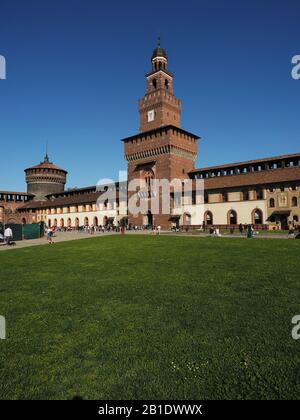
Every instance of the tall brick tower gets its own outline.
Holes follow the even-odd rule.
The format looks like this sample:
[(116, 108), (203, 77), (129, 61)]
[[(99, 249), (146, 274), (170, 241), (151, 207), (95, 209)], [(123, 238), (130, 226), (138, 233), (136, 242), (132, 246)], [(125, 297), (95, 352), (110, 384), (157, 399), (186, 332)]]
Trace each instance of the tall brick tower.
[[(194, 164), (197, 157), (197, 141), (199, 137), (180, 128), (181, 102), (173, 93), (173, 75), (168, 69), (168, 58), (166, 52), (160, 45), (160, 40), (151, 57), (152, 71), (146, 74), (146, 92), (144, 98), (139, 100), (140, 125), (140, 132), (133, 136), (123, 139), (125, 150), (125, 158), (128, 163), (128, 183), (134, 179), (144, 180), (148, 183), (152, 179), (166, 179), (170, 181), (174, 179), (183, 179), (188, 178), (188, 173), (194, 169)], [(149, 202), (148, 214), (131, 214), (129, 209), (129, 222), (137, 225), (150, 224), (160, 225), (164, 228), (170, 227), (170, 220), (171, 211), (167, 214), (152, 214)]]

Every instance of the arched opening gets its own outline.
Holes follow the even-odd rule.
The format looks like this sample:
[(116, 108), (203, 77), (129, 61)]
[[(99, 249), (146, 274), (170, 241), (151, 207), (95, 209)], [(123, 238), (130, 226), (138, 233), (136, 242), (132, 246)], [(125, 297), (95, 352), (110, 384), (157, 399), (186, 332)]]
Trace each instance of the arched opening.
[(155, 90), (157, 87), (157, 81), (158, 80), (154, 79), (152, 80), (152, 84)]
[(95, 216), (93, 220), (93, 222), (94, 226), (98, 226), (98, 217)]
[(238, 223), (237, 212), (234, 210), (230, 210), (228, 213), (228, 224), (231, 225), (236, 225)]
[(273, 198), (271, 198), (269, 202), (269, 206), (270, 208), (274, 208), (275, 206), (275, 199)]
[(62, 219), (64, 218), (60, 219), (60, 227), (63, 228), (64, 226), (64, 219)]
[(167, 79), (165, 79), (165, 87), (168, 91), (169, 87), (169, 83)]
[(58, 222), (57, 219), (54, 219), (54, 227), (57, 227)]
[(75, 219), (75, 227), (78, 228), (79, 226), (79, 219), (77, 216)]
[(297, 207), (298, 205), (298, 198), (296, 197), (292, 197), (292, 207)]
[(207, 211), (204, 216), (205, 224), (208, 225), (213, 225), (213, 214), (209, 211)]
[(252, 223), (256, 225), (260, 225), (263, 224), (263, 212), (259, 209), (254, 209), (252, 213)]
[(67, 223), (67, 227), (70, 228), (72, 224), (71, 222), (71, 218), (68, 218)]
[(48, 221), (48, 227), (51, 228), (51, 225), (52, 223), (50, 218)]
[(184, 217), (185, 223), (183, 224), (187, 225), (191, 225), (191, 214), (187, 212), (185, 214), (184, 212)]
[(103, 221), (103, 225), (106, 226), (108, 225), (108, 217), (106, 216), (104, 216)]
[(159, 68), (163, 67), (162, 66), (162, 62), (160, 60), (159, 62)]
[(22, 224), (25, 225), (26, 223), (26, 219), (24, 218), (22, 218)]
[(89, 221), (88, 217), (85, 217), (84, 220), (84, 226), (89, 226)]

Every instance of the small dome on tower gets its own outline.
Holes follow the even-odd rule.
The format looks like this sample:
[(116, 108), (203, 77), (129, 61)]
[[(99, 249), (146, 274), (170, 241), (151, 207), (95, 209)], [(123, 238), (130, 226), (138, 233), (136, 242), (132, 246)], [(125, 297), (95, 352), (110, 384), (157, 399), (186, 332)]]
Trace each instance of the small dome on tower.
[(168, 58), (167, 55), (166, 51), (161, 47), (160, 42), (160, 38), (158, 38), (158, 41), (157, 46), (154, 50), (151, 59), (152, 60), (157, 57), (164, 57), (166, 59)]

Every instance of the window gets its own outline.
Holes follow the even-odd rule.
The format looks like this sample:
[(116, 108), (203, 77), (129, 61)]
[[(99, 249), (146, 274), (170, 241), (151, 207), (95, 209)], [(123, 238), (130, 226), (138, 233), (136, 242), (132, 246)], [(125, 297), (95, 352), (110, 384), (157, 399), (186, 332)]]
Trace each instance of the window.
[(263, 199), (264, 198), (263, 195), (263, 190), (259, 189), (257, 190), (256, 191), (256, 199), (259, 200)]
[(155, 90), (157, 87), (157, 81), (158, 80), (154, 79), (152, 80), (152, 84)]
[(270, 208), (274, 208), (275, 206), (275, 199), (273, 198), (271, 198), (269, 202), (269, 206)]
[(165, 87), (168, 91), (169, 85), (169, 83), (167, 79), (165, 79)]
[(253, 224), (257, 225), (261, 225), (263, 222), (263, 214), (261, 210), (260, 209), (256, 209), (253, 214)]
[(248, 201), (249, 199), (249, 191), (243, 191), (243, 199), (244, 201)]
[(292, 200), (292, 207), (297, 207), (298, 205), (298, 198), (297, 197), (293, 197)]
[(231, 210), (230, 212), (229, 210), (228, 217), (228, 224), (232, 225), (236, 225), (237, 223), (237, 214), (235, 210)]
[(206, 226), (207, 225), (213, 225), (213, 214), (209, 211), (208, 210), (205, 214), (205, 218), (204, 218)]

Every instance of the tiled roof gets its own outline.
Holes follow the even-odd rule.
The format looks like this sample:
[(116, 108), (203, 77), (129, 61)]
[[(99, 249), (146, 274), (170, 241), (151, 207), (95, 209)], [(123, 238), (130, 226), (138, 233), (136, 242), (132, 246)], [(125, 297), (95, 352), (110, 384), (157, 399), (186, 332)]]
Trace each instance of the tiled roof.
[(43, 201), (37, 201), (33, 200), (23, 206), (19, 207), (19, 210), (32, 209), (39, 209), (53, 207), (58, 207), (75, 205), (96, 203), (99, 196), (103, 194), (103, 192), (98, 192), (94, 193), (88, 194), (83, 194), (65, 197), (60, 197)]
[(204, 183), (205, 189), (219, 189), (237, 187), (241, 187), (279, 183), (295, 181), (300, 181), (300, 167), (289, 167), (287, 168), (283, 168), (271, 170), (266, 170), (258, 172), (254, 172), (239, 174), (223, 176), (218, 176), (204, 179)]
[(56, 165), (55, 165), (50, 162), (43, 162), (39, 164), (25, 169), (25, 172), (29, 170), (36, 169), (52, 169), (61, 171), (66, 173), (68, 172), (64, 170)]
[(296, 158), (300, 159), (300, 153), (295, 153), (297, 154), (290, 154), (272, 157), (264, 158), (253, 160), (224, 164), (201, 168), (196, 169), (190, 172), (192, 174), (221, 169), (232, 168), (236, 167), (253, 165), (261, 163), (271, 162), (275, 162), (283, 160), (291, 159), (292, 160)]

